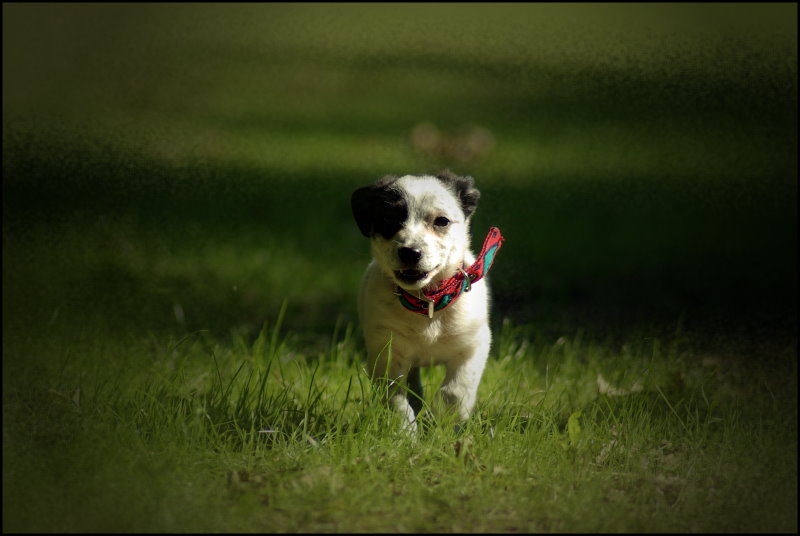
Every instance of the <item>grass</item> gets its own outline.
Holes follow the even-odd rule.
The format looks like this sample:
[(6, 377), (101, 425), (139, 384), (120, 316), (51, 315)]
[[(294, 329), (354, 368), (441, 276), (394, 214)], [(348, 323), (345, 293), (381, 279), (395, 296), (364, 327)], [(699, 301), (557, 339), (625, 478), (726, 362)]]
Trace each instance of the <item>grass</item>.
[[(791, 380), (797, 373), (785, 347), (768, 350), (772, 365), (745, 366), (737, 355), (697, 353), (690, 338), (678, 331), (666, 340), (634, 337), (621, 346), (568, 333), (552, 341), (504, 321), (486, 372), (475, 417), (462, 435), (454, 435), (446, 425), (432, 428), (416, 442), (392, 432), (391, 415), (378, 404), (363, 367), (361, 351), (351, 326), (339, 327), (323, 350), (310, 352), (281, 330), (281, 314), (253, 340), (236, 334), (218, 340), (203, 331), (182, 337), (128, 341), (86, 337), (83, 344), (40, 343), (23, 371), (6, 364), (4, 419), (4, 522), (7, 530), (45, 531), (671, 531), (728, 532), (793, 531), (797, 492), (788, 475), (796, 474), (796, 408)], [(441, 379), (441, 371), (433, 369), (423, 378), (430, 393)], [(5, 338), (5, 352), (13, 354), (19, 343)]]
[[(796, 5), (559, 6), (531, 5), (333, 6), (316, 5), (162, 6), (3, 4), (3, 530), (10, 532), (412, 532), (797, 532), (796, 197)], [(366, 374), (354, 295), (369, 252), (349, 213), (349, 191), (386, 174), (449, 168), (474, 175), (483, 196), (472, 226), (476, 235), (497, 224), (508, 239), (491, 274), (493, 343), (475, 414), (461, 435), (443, 422), (430, 427), (417, 441), (397, 435)], [(474, 125), (494, 140), (472, 159), (453, 149)], [(432, 149), (413, 140), (424, 124), (434, 124), (442, 138)], [(443, 369), (422, 374), (429, 396), (443, 379)]]

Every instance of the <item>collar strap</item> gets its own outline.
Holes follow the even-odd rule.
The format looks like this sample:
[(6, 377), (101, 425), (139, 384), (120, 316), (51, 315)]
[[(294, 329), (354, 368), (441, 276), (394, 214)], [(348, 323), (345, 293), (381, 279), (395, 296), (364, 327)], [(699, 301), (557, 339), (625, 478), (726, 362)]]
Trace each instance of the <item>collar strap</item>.
[(497, 227), (491, 227), (486, 237), (479, 255), (474, 263), (465, 270), (461, 267), (453, 277), (443, 280), (436, 289), (424, 292), (421, 296), (415, 296), (398, 286), (397, 293), (401, 304), (410, 311), (432, 318), (435, 311), (441, 311), (453, 303), (464, 292), (471, 291), (471, 285), (484, 277), (492, 266), (496, 254), (505, 239)]

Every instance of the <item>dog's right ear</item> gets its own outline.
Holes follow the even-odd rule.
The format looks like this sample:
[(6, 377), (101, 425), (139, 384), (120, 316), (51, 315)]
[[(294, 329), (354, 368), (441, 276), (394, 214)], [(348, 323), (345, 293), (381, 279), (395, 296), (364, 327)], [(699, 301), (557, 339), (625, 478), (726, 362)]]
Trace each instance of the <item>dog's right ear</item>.
[(407, 207), (400, 193), (392, 186), (399, 177), (388, 175), (370, 185), (359, 188), (352, 193), (351, 200), (351, 206), (354, 218), (360, 231), (364, 236), (369, 238), (376, 232), (389, 239), (400, 229), (407, 216)]

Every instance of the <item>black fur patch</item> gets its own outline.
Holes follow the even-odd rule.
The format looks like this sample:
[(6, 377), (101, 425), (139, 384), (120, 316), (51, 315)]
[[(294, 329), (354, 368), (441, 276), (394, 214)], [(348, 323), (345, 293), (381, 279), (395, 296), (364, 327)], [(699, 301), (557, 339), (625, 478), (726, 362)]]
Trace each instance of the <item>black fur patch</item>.
[(449, 170), (444, 170), (435, 176), (455, 193), (456, 197), (460, 200), (462, 209), (467, 219), (473, 214), (477, 207), (477, 203), (481, 193), (474, 186), (474, 179), (470, 176), (457, 176)]
[(394, 188), (393, 183), (399, 178), (394, 176), (386, 176), (373, 184), (359, 188), (352, 193), (351, 204), (353, 214), (360, 231), (364, 236), (371, 237), (375, 232), (388, 239), (395, 235), (402, 227), (408, 217), (408, 210), (407, 203), (399, 191)]

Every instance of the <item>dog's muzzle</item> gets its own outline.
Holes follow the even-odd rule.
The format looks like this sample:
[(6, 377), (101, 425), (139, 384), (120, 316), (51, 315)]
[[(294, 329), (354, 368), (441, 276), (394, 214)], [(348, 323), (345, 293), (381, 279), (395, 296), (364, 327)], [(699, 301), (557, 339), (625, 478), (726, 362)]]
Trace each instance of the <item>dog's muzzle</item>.
[(395, 277), (400, 282), (408, 284), (413, 284), (426, 278), (430, 272), (419, 270), (415, 268), (419, 263), (423, 255), (421, 250), (416, 248), (403, 246), (399, 248), (397, 252), (398, 257), (403, 266), (408, 267), (401, 270), (395, 271)]
[(408, 284), (412, 284), (421, 280), (428, 276), (429, 272), (423, 272), (418, 270), (410, 269), (405, 270), (395, 271), (395, 276), (397, 280)]

